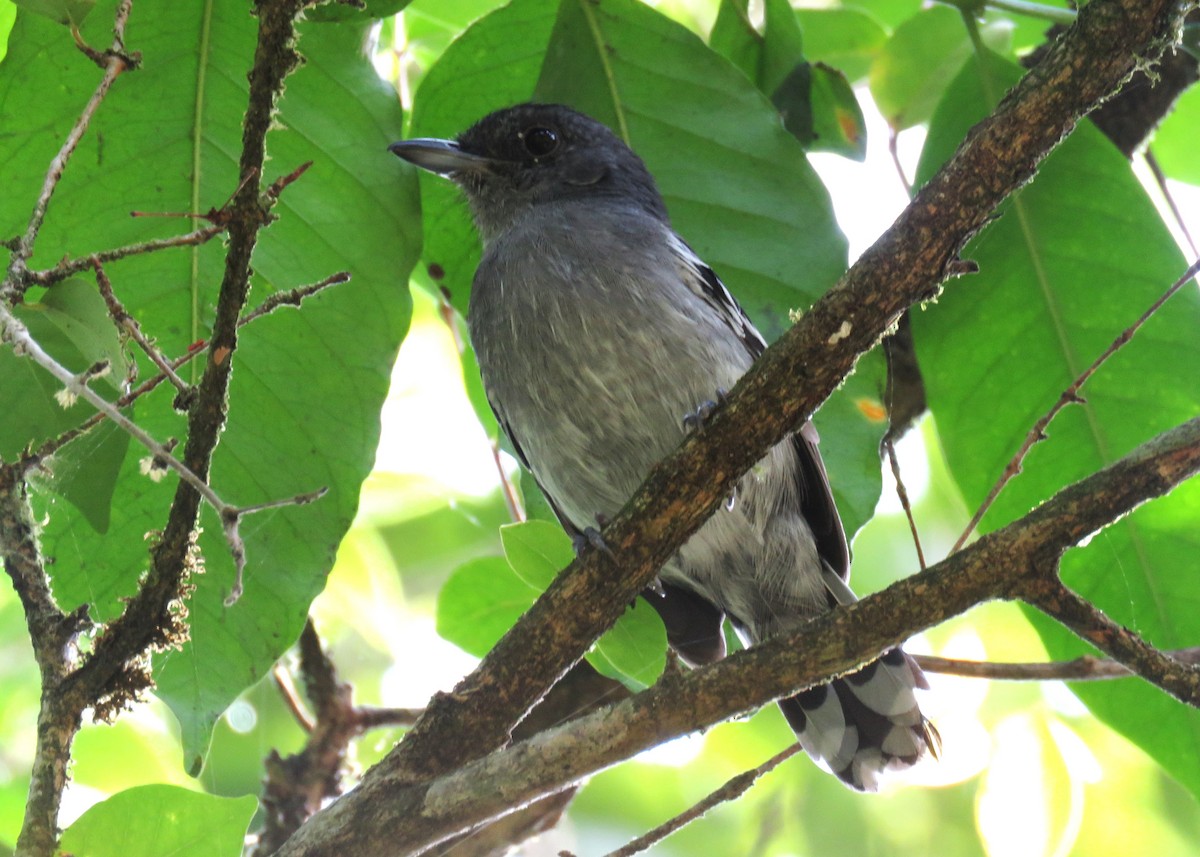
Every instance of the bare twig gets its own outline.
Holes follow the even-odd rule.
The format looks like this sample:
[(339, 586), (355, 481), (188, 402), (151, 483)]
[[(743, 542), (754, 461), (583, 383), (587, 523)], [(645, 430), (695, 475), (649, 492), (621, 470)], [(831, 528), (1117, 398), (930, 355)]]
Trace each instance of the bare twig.
[(803, 750), (798, 743), (793, 743), (757, 767), (739, 774), (695, 804), (687, 810), (614, 851), (608, 853), (605, 857), (630, 857), (647, 849), (688, 824), (700, 818), (716, 806), (737, 799), (756, 783), (759, 778)]
[(888, 149), (898, 178), (904, 188), (906, 196), (911, 197), (912, 193), (912, 184), (906, 175), (902, 164), (900, 160), (898, 149), (898, 142), (899, 132), (896, 128), (889, 126)]
[(0, 299), (10, 303), (19, 300), (25, 289), (27, 262), (32, 255), (37, 236), (44, 221), (50, 201), (61, 179), (65, 168), (94, 115), (116, 78), (130, 67), (131, 58), (124, 53), (124, 31), (132, 6), (132, 0), (123, 0), (117, 8), (114, 26), (114, 42), (105, 56), (103, 77), (51, 163), (24, 235), (18, 240), (11, 258), (6, 279), (0, 286)]
[(363, 705), (355, 707), (355, 715), (359, 730), (363, 732), (377, 728), (410, 727), (416, 722), (423, 713), (424, 709), (420, 708), (408, 708), (384, 707)]
[(1021, 472), (1024, 459), (1035, 445), (1046, 438), (1045, 430), (1058, 413), (1071, 404), (1082, 404), (1085, 400), (1080, 394), (1080, 390), (1103, 364), (1130, 341), (1138, 331), (1170, 298), (1200, 273), (1200, 259), (1191, 265), (1135, 322), (1121, 332), (1113, 341), (1062, 393), (1058, 399), (1044, 415), (1031, 428), (1022, 444), (1005, 467), (1002, 473), (953, 546), (952, 552), (960, 549), (972, 535), (986, 513), (1009, 482)]
[(274, 293), (264, 300), (261, 304), (242, 316), (237, 324), (239, 328), (263, 316), (267, 315), (282, 306), (290, 306), (299, 307), (304, 299), (332, 286), (348, 282), (351, 278), (348, 272), (342, 271), (329, 276), (315, 283)]
[[(1131, 677), (1136, 675), (1130, 668), (1115, 660), (1085, 655), (1068, 661), (1050, 662), (993, 662), (958, 660), (929, 655), (912, 655), (922, 669), (928, 672), (964, 677), (1012, 681), (1091, 681)], [(1165, 653), (1180, 663), (1200, 665), (1200, 646), (1172, 651)]]
[(182, 393), (187, 393), (190, 387), (176, 374), (160, 351), (144, 336), (137, 321), (125, 308), (116, 296), (111, 283), (101, 263), (97, 260), (93, 265), (100, 293), (118, 330), (130, 336), (138, 345), (165, 377)]
[(272, 669), (272, 676), (287, 707), (300, 727), (307, 733), (311, 733), (315, 727), (315, 721), (302, 700), (289, 671), (280, 663), (276, 663)]
[(1176, 201), (1167, 184), (1167, 178), (1154, 154), (1152, 149), (1147, 149), (1144, 154), (1144, 160), (1149, 168), (1162, 195), (1183, 237), (1194, 256), (1200, 256), (1200, 250), (1188, 227), (1187, 223)]
[(228, 606), (241, 596), (243, 574), (246, 560), (245, 545), (239, 533), (240, 520), (244, 515), (285, 505), (295, 505), (311, 502), (324, 494), (325, 488), (293, 497), (240, 508), (224, 501), (207, 482), (174, 455), (167, 446), (159, 442), (89, 386), (89, 380), (108, 364), (98, 364), (78, 376), (59, 363), (36, 342), (22, 323), (4, 306), (0, 304), (0, 338), (11, 343), (15, 352), (31, 359), (65, 385), (64, 404), (77, 396), (85, 400), (149, 451), (154, 464), (171, 469), (217, 511), (222, 522), (226, 543), (235, 562), (236, 576), (230, 595), (225, 599)]
[(920, 569), (927, 568), (917, 526), (912, 511), (911, 504), (903, 480), (893, 441), (889, 436), (884, 439), (884, 446), (893, 475), (896, 487), (896, 492), (908, 522)]
[(1139, 676), (1153, 683), (1187, 704), (1200, 707), (1200, 669), (1191, 649), (1184, 659), (1156, 648), (1139, 635), (1113, 621), (1088, 601), (1072, 591), (1056, 578), (1043, 581), (1023, 598), (1098, 648), (1127, 666)]
[[(349, 274), (339, 273), (317, 283), (279, 292), (267, 298), (261, 305), (245, 315), (238, 321), (238, 329), (272, 312), (282, 306), (299, 306), (302, 300), (326, 288), (349, 280)], [(104, 413), (98, 412), (73, 429), (47, 441), (31, 454), (24, 457), (25, 465), (30, 468), (38, 466), (44, 460), (103, 421), (105, 417)], [(168, 377), (161, 370), (113, 402), (116, 408), (125, 408), (158, 387)], [(205, 352), (204, 348), (205, 342), (201, 341), (192, 345), (186, 353), (168, 362), (167, 366), (174, 372)]]
[(28, 285), (50, 286), (67, 278), (97, 265), (173, 247), (196, 246), (205, 243), (225, 231), (225, 226), (208, 226), (186, 234), (163, 239), (155, 239), (95, 253), (75, 259), (64, 259), (52, 268), (41, 270), (27, 270), (24, 274), (24, 283)]

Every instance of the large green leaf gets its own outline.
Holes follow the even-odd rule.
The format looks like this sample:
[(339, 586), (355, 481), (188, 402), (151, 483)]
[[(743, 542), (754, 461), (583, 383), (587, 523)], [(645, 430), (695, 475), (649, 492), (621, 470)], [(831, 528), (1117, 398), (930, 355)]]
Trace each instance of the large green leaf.
[(63, 833), (60, 845), (63, 852), (81, 857), (238, 857), (242, 852), (246, 830), (258, 803), (251, 795), (235, 798), (213, 796), (173, 786), (147, 785), (122, 791), (90, 808)]
[[(269, 141), (268, 181), (311, 159), (313, 168), (285, 192), (255, 251), (252, 302), (346, 269), (353, 281), (308, 301), (302, 310), (282, 309), (243, 330), (234, 366), (228, 425), (213, 461), (212, 485), (228, 502), (251, 504), (328, 486), (327, 497), (310, 506), (279, 509), (248, 518), (242, 527), (248, 550), (246, 594), (233, 608), (222, 605), (233, 576), (232, 562), (210, 509), (202, 517), (205, 569), (189, 605), (191, 641), (155, 659), (159, 692), (181, 719), (188, 768), (198, 769), (212, 722), (240, 690), (261, 676), (300, 632), (310, 601), (322, 588), (338, 542), (356, 511), (359, 485), (371, 467), (378, 434), (378, 411), (410, 309), (405, 283), (417, 249), (415, 183), (397, 172), (385, 146), (402, 132), (394, 95), (360, 53), (365, 25), (308, 25), (300, 45), (307, 62), (290, 78)], [(129, 210), (183, 212), (219, 207), (234, 189), (256, 22), (242, 3), (136, 5), (129, 26), (129, 48), (142, 53), (141, 68), (118, 79), (67, 169), (39, 238), (34, 265), (188, 230), (188, 219), (129, 218)], [(0, 74), (0, 111), (6, 118), (0, 149), (7, 185), (0, 202), (0, 235), (22, 231), (48, 163), (99, 79), (96, 67), (75, 49), (68, 31), (34, 15), (20, 14)], [(42, 539), (53, 568), (55, 593), (66, 608), (88, 602), (97, 618), (112, 618), (147, 566), (146, 536), (163, 527), (174, 485), (152, 483), (138, 473), (139, 448), (127, 455), (116, 487), (110, 534), (102, 539), (78, 516), (43, 498), (49, 517)], [(166, 353), (176, 355), (207, 335), (224, 263), (220, 240), (206, 246), (136, 257), (108, 266), (117, 294)], [(157, 438), (182, 437), (186, 423), (171, 408), (172, 391), (162, 389), (138, 402), (137, 420)], [(93, 44), (107, 43), (114, 3), (107, 0), (90, 16), (83, 34)], [(183, 375), (197, 377), (198, 360)]]
[(508, 562), (500, 557), (484, 557), (469, 561), (455, 569), (439, 592), (436, 613), (436, 626), (439, 635), (476, 657), (483, 657), (535, 601), (539, 592), (516, 575)]
[[(956, 285), (912, 321), (928, 394), (950, 466), (969, 504), (979, 504), (1031, 426), (1083, 370), (1181, 274), (1185, 262), (1123, 157), (1086, 122), (1044, 163), (1035, 181), (1008, 202), (1001, 217), (965, 249), (965, 256), (980, 263), (980, 273)], [(1048, 440), (1037, 446), (983, 523), (992, 530), (1021, 515), (1065, 485), (1112, 461), (1154, 434), (1195, 415), (1200, 389), (1200, 293), (1188, 288), (1176, 297), (1084, 387), (1085, 405), (1068, 407), (1050, 426)], [(1191, 484), (1125, 518), (1064, 558), (1064, 581), (1116, 619), (1165, 649), (1193, 644), (1200, 636), (1200, 579), (1179, 570), (1190, 567), (1200, 548), (1195, 522), (1200, 511), (1200, 485)], [(1194, 793), (1200, 795), (1200, 714), (1140, 681), (1077, 685), (1076, 692), (1099, 717), (1146, 750)], [(923, 181), (945, 160), (970, 127), (1020, 74), (1017, 68), (990, 55), (985, 65), (973, 59), (948, 90), (933, 119), (918, 175)], [(1052, 657), (1070, 657), (1086, 650), (1080, 640), (1038, 614), (1032, 617)]]

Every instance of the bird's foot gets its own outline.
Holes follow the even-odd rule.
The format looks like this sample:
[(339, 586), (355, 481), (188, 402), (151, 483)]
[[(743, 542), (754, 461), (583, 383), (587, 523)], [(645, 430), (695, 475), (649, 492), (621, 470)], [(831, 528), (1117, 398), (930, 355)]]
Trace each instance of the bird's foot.
[(727, 391), (722, 388), (716, 388), (716, 400), (706, 400), (699, 405), (696, 410), (685, 415), (682, 420), (684, 428), (689, 431), (695, 431), (702, 427), (717, 409), (726, 401)]
[(601, 514), (596, 514), (597, 527), (588, 527), (572, 535), (572, 542), (574, 550), (577, 556), (581, 555), (586, 549), (592, 549), (602, 553), (615, 562), (615, 556), (603, 538), (600, 529), (607, 524), (607, 517)]

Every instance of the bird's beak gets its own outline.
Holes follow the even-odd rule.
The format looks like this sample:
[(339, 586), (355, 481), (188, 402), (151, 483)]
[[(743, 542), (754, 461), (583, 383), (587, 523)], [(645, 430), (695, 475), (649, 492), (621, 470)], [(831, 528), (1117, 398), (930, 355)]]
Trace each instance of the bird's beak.
[(431, 138), (419, 138), (397, 142), (388, 147), (390, 151), (401, 158), (421, 168), (442, 176), (446, 176), (463, 171), (477, 171), (487, 168), (490, 163), (488, 158), (463, 151), (456, 141)]

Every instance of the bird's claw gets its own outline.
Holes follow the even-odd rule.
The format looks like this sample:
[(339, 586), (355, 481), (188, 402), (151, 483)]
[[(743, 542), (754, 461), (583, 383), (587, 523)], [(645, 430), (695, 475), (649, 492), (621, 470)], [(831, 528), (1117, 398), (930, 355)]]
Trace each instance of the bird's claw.
[[(592, 549), (602, 553), (615, 562), (615, 555), (604, 540), (599, 527), (588, 527), (571, 536), (573, 547), (577, 556), (581, 555), (586, 549)], [(604, 515), (596, 515), (596, 523), (602, 528), (607, 522)]]
[(699, 405), (696, 410), (685, 415), (682, 420), (684, 428), (689, 431), (695, 431), (702, 427), (717, 409), (726, 402), (727, 392), (722, 388), (716, 388), (716, 400), (706, 400)]

